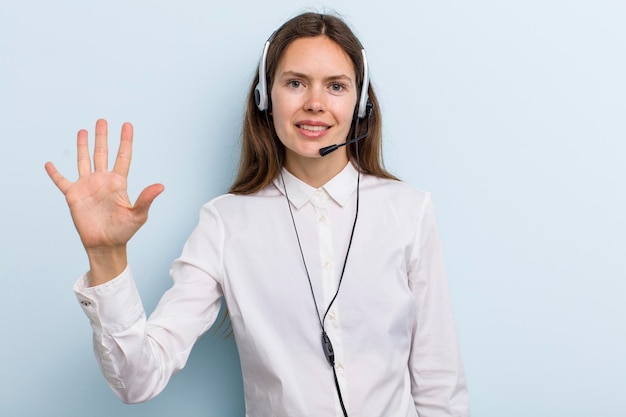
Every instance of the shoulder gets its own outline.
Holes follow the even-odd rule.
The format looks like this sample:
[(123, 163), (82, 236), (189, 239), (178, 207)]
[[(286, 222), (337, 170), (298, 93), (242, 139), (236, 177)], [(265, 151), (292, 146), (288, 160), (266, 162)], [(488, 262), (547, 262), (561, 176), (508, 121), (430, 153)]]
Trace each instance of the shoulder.
[(236, 194), (228, 193), (217, 196), (205, 203), (202, 207), (202, 212), (212, 212), (220, 217), (228, 217), (248, 211), (257, 209), (266, 204), (270, 204), (278, 200), (274, 197), (281, 197), (282, 195), (274, 185), (270, 184), (258, 192), (250, 194)]
[(415, 209), (430, 204), (431, 200), (431, 193), (417, 188), (402, 181), (377, 177), (365, 174), (362, 178), (361, 187), (362, 191), (366, 193), (371, 194), (374, 198), (389, 202), (391, 204), (401, 206), (406, 206)]

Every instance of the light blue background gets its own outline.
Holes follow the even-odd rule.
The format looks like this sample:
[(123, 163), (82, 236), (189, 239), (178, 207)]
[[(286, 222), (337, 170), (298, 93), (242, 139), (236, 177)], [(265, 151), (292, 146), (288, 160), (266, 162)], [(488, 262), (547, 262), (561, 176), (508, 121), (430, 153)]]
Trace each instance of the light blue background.
[[(347, 17), (368, 50), (372, 79), (380, 94), (385, 118), (385, 154), (388, 168), (408, 182), (434, 194), (443, 239), (456, 318), (469, 383), (473, 417), (626, 416), (626, 301), (626, 190), (626, 4), (623, 0), (407, 1), (350, 0), (324, 3)], [(129, 186), (132, 198), (148, 183), (163, 182), (167, 189), (154, 205), (149, 222), (130, 243), (130, 259), (148, 311), (169, 285), (168, 269), (195, 223), (200, 205), (228, 188), (235, 170), (243, 102), (265, 39), (286, 19), (307, 7), (324, 10), (319, 3), (296, 1), (59, 1), (3, 0), (0, 4), (0, 269), (0, 416), (243, 416), (241, 378), (234, 342), (208, 333), (193, 350), (189, 363), (159, 397), (143, 405), (121, 404), (104, 383), (92, 354), (90, 328), (71, 292), (72, 285), (88, 266), (64, 201), (43, 170), (44, 163), (51, 159), (67, 177), (76, 178), (74, 136), (79, 127), (92, 130), (97, 117), (108, 118), (114, 149), (122, 121), (134, 122), (136, 142)]]

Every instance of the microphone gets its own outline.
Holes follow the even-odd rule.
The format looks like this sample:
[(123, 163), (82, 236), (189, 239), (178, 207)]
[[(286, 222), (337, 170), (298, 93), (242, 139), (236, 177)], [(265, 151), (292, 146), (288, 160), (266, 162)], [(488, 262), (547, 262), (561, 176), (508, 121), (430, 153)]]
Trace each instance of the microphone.
[(356, 142), (366, 138), (369, 132), (371, 115), (372, 114), (373, 104), (368, 100), (366, 109), (367, 115), (367, 122), (366, 129), (365, 133), (352, 139), (341, 144), (336, 144), (325, 147), (319, 149), (320, 156), (325, 156), (333, 152), (339, 148)]

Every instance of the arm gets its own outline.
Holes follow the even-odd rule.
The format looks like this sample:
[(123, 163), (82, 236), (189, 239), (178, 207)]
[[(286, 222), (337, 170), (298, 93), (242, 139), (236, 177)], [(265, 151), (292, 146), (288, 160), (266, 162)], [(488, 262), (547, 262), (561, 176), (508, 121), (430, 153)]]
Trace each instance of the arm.
[(90, 320), (93, 331), (94, 351), (100, 369), (110, 387), (124, 403), (136, 403), (146, 401), (158, 395), (166, 386), (172, 375), (184, 368), (196, 340), (212, 325), (220, 310), (222, 293), (220, 285), (203, 270), (183, 260), (177, 260), (172, 269), (173, 286), (162, 296), (156, 309), (147, 319), (129, 267), (119, 277), (99, 286), (87, 287), (86, 277), (78, 281), (74, 289), (83, 310)]
[[(126, 244), (147, 219), (148, 209), (153, 201), (164, 189), (159, 183), (142, 190), (134, 206), (129, 201), (126, 184), (131, 158), (133, 132), (132, 125), (126, 123), (122, 126), (121, 141), (113, 170), (108, 172), (107, 122), (100, 119), (96, 124), (96, 134), (92, 168), (87, 142), (87, 131), (78, 131), (77, 147), (79, 179), (72, 183), (62, 176), (50, 161), (46, 165), (46, 171), (66, 198), (73, 220), (89, 259), (90, 271), (77, 282), (74, 289), (81, 306), (90, 320), (93, 331), (94, 351), (101, 370), (111, 388), (126, 403), (146, 401), (156, 395), (164, 388), (172, 374), (184, 367), (194, 342), (212, 324), (220, 309), (221, 287), (209, 274), (218, 275), (214, 270), (198, 261), (207, 258), (207, 233), (196, 231), (186, 246), (183, 259), (176, 262), (172, 270), (173, 286), (164, 295), (152, 316), (148, 320), (126, 260)], [(218, 228), (219, 223), (216, 217), (203, 216), (211, 230)]]
[(51, 162), (46, 163), (45, 167), (49, 176), (65, 196), (74, 223), (88, 256), (90, 265), (89, 282), (91, 286), (102, 284), (119, 275), (127, 266), (126, 246), (128, 241), (147, 220), (149, 207), (164, 188), (162, 184), (153, 184), (142, 191), (134, 205), (130, 203), (127, 192), (127, 178), (132, 155), (133, 128), (129, 122), (122, 126), (121, 139), (113, 171), (108, 171), (107, 121), (99, 119), (96, 124), (95, 145), (93, 157), (93, 171), (88, 146), (88, 131), (80, 130), (77, 136), (77, 161), (79, 178), (73, 184), (60, 174)]
[(421, 417), (465, 417), (469, 415), (467, 387), (453, 319), (451, 302), (448, 291), (441, 247), (431, 199), (429, 194), (425, 201), (416, 236), (409, 272), (409, 284), (416, 300), (416, 318), (413, 331), (413, 340), (409, 363), (412, 382), (412, 391), (417, 411)]

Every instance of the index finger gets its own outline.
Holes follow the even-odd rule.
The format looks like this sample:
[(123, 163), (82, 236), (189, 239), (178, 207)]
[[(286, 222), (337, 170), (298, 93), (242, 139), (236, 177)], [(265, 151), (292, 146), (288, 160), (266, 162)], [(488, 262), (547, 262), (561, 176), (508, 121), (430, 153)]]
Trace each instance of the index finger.
[(131, 123), (127, 122), (122, 125), (120, 143), (114, 166), (113, 171), (127, 178), (129, 172), (132, 154), (133, 127)]

